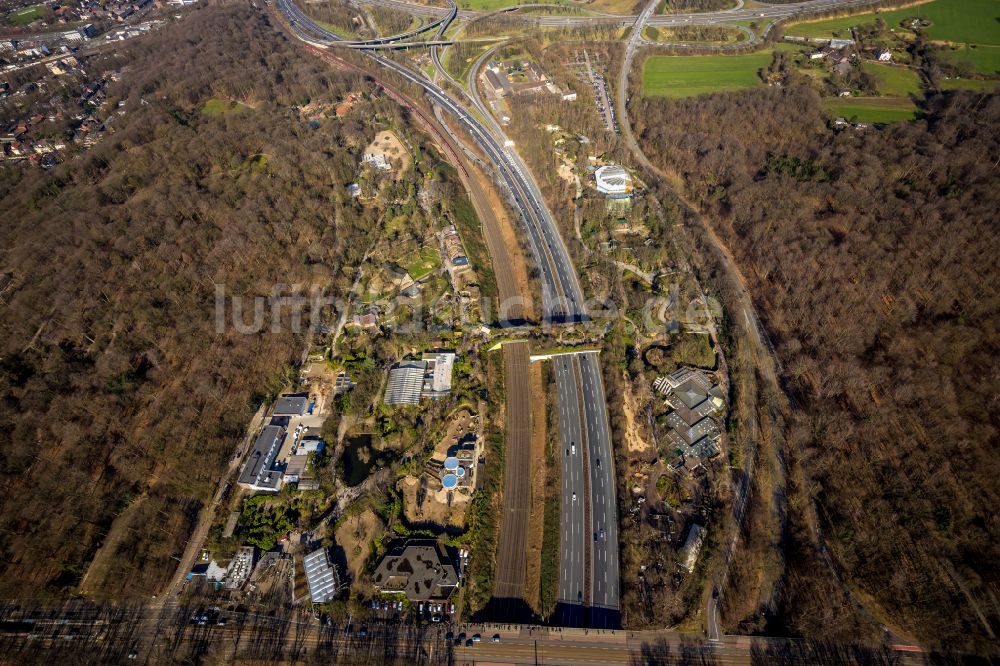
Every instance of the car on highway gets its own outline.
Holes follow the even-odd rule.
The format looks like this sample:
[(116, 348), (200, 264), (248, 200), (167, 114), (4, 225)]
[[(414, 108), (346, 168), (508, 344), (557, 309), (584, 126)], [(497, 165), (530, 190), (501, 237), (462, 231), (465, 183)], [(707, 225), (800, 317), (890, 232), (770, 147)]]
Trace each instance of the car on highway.
[(466, 640), (465, 645), (467, 647), (471, 647), (475, 644), (474, 643), (473, 639), (469, 638), (471, 639)]
[(500, 643), (501, 639), (499, 634), (494, 634), (492, 638), (492, 642), (495, 643)]
[(575, 501), (577, 500), (577, 496), (575, 492), (573, 492), (572, 495), (572, 500)]
[(472, 641), (477, 643), (481, 641), (481, 636), (478, 632), (472, 636)]

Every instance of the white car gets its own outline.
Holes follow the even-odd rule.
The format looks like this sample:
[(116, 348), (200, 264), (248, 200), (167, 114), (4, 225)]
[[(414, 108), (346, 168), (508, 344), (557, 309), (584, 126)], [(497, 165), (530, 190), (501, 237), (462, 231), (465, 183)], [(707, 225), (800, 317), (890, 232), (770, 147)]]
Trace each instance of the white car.
[(575, 492), (572, 495), (572, 500), (575, 501), (577, 500), (577, 496)]

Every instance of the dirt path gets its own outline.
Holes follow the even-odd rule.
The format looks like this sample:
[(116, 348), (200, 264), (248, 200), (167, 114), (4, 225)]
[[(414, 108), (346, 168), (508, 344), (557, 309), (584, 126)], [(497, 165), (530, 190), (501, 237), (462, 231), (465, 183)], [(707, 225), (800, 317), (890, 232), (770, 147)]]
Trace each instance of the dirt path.
[(625, 435), (628, 452), (644, 454), (651, 450), (649, 443), (640, 436), (638, 431), (639, 427), (635, 418), (637, 410), (636, 408), (637, 398), (633, 393), (631, 384), (631, 380), (626, 373), (623, 373), (623, 414), (626, 422), (625, 431)]

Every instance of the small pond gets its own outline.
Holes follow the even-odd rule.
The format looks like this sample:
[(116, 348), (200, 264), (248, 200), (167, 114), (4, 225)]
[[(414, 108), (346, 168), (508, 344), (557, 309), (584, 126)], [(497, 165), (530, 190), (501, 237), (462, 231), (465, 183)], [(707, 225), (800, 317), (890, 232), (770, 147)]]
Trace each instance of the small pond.
[(342, 478), (347, 485), (353, 487), (364, 481), (369, 475), (373, 469), (382, 468), (392, 463), (398, 456), (396, 452), (391, 450), (384, 451), (373, 448), (374, 437), (370, 434), (361, 434), (346, 438), (342, 461)]

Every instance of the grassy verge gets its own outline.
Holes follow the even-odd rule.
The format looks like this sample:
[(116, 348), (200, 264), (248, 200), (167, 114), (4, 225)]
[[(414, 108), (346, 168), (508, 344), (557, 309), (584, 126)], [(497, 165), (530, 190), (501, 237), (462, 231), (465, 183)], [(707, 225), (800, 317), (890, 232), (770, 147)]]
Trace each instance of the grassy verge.
[(746, 34), (739, 29), (723, 26), (696, 26), (658, 27), (650, 26), (644, 30), (644, 35), (648, 40), (666, 43), (702, 43), (708, 45), (713, 45), (742, 42), (746, 40)]
[[(546, 449), (545, 455), (547, 472), (545, 485), (544, 533), (541, 556), (540, 599), (540, 609), (542, 617), (550, 617), (555, 610), (558, 599), (559, 576), (560, 516), (560, 465), (557, 455), (559, 430), (557, 420), (557, 412), (553, 404), (549, 404)], [(555, 395), (555, 384), (550, 380), (549, 395)]]

